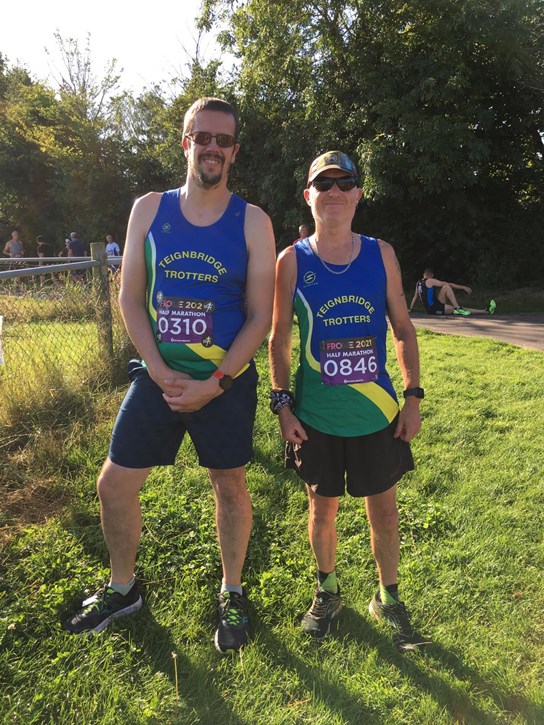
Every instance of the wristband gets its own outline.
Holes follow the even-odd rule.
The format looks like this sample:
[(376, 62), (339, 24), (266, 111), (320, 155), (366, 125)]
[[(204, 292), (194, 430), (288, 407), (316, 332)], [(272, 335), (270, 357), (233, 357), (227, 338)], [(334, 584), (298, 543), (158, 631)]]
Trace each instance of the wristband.
[(278, 414), (279, 410), (287, 406), (292, 410), (295, 402), (293, 393), (291, 391), (282, 389), (273, 389), (270, 393), (270, 409), (274, 414)]

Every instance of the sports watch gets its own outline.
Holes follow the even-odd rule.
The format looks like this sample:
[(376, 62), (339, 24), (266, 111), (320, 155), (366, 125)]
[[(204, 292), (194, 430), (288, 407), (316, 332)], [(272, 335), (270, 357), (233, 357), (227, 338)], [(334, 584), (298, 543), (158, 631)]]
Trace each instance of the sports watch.
[(232, 387), (233, 383), (233, 378), (225, 373), (218, 369), (213, 372), (211, 377), (215, 378), (219, 381), (219, 385), (224, 391), (228, 390)]
[(415, 388), (410, 388), (403, 391), (403, 397), (406, 398), (411, 396), (415, 397), (419, 399), (423, 399), (424, 397), (424, 389), (420, 387), (413, 387)]

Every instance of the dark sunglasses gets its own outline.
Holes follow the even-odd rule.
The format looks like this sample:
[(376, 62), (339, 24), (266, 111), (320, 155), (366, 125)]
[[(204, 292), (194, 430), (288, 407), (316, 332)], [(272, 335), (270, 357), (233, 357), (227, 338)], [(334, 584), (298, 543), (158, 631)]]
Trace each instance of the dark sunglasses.
[(236, 144), (236, 138), (232, 135), (220, 133), (215, 135), (208, 132), (204, 132), (194, 132), (190, 134), (186, 134), (186, 137), (189, 138), (198, 145), (206, 146), (210, 144), (211, 141), (214, 137), (218, 146), (222, 148), (230, 148)]
[(320, 177), (309, 183), (318, 191), (323, 192), (329, 191), (335, 183), (341, 192), (348, 192), (357, 186), (357, 179), (353, 176), (348, 177), (342, 177), (338, 178), (334, 177)]

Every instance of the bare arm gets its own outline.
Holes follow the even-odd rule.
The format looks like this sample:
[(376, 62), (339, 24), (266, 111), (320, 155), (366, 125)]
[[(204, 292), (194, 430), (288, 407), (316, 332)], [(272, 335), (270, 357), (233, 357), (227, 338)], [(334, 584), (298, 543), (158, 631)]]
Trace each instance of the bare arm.
[(410, 304), (410, 311), (411, 311), (418, 298), (418, 294), (417, 285), (416, 286), (414, 294), (414, 295)]
[[(270, 328), (272, 314), (274, 279), (275, 247), (274, 235), (270, 218), (260, 208), (248, 204), (246, 211), (245, 234), (248, 253), (248, 261), (246, 285), (246, 320), (229, 349), (220, 366), (221, 372), (234, 377), (249, 362), (265, 338)], [(211, 377), (204, 381), (191, 380), (177, 385), (179, 398), (177, 403), (166, 397), (168, 404), (175, 410), (190, 412), (200, 409), (210, 400), (223, 392), (216, 378)]]
[(126, 252), (123, 261), (121, 279), (121, 289), (119, 298), (120, 308), (127, 331), (136, 348), (146, 363), (150, 377), (166, 392), (175, 393), (177, 389), (168, 381), (174, 378), (185, 378), (190, 377), (168, 367), (159, 353), (146, 309), (146, 292), (147, 280), (144, 251), (144, 240), (158, 209), (161, 197), (161, 193), (149, 193), (135, 202), (129, 219), (126, 242)]
[(429, 285), (435, 287), (441, 287), (449, 285), (453, 289), (457, 289), (465, 291), (467, 294), (471, 294), (472, 290), (470, 287), (450, 282), (442, 281), (437, 279), (433, 277), (426, 280)]
[[(270, 371), (272, 387), (276, 389), (289, 389), (291, 364), (292, 346), (293, 296), (297, 273), (296, 252), (292, 246), (286, 249), (279, 257), (276, 267), (276, 276), (272, 330), (269, 342), (269, 353)], [(280, 410), (278, 414), (282, 438), (287, 441), (300, 444), (303, 440), (307, 440), (307, 436), (302, 425), (287, 405)]]
[[(420, 386), (418, 345), (415, 329), (409, 317), (402, 284), (400, 267), (392, 246), (380, 240), (380, 246), (387, 276), (387, 291), (386, 296), (388, 317), (390, 322), (397, 359), (403, 379), (405, 389)], [(419, 408), (420, 400), (412, 396), (405, 400), (401, 410), (395, 436), (408, 442), (414, 438), (421, 426), (421, 422)]]

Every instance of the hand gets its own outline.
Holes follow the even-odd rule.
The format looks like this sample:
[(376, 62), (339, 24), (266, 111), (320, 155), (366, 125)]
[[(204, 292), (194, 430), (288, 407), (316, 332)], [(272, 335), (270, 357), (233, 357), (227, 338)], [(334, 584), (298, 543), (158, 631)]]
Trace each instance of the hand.
[(410, 442), (417, 434), (421, 427), (421, 420), (419, 408), (419, 400), (414, 398), (408, 398), (400, 412), (397, 426), (394, 435), (395, 439), (400, 437), (402, 441)]
[(217, 379), (211, 377), (203, 381), (191, 379), (190, 377), (187, 379), (176, 378), (166, 381), (169, 385), (169, 389), (174, 391), (169, 393), (163, 393), (163, 397), (173, 412), (180, 412), (189, 413), (198, 411), (214, 398), (224, 392), (220, 387)]
[(162, 389), (163, 393), (170, 395), (177, 395), (179, 391), (176, 381), (185, 380), (192, 380), (189, 374), (172, 369), (165, 365), (164, 365), (157, 369), (148, 367), (148, 373), (152, 380)]
[(288, 406), (286, 406), (280, 410), (278, 414), (281, 432), (282, 437), (285, 441), (300, 445), (304, 441), (309, 439), (299, 419), (291, 411)]
[(472, 289), (470, 287), (466, 286), (465, 285), (464, 289), (467, 294), (471, 294), (472, 293)]

